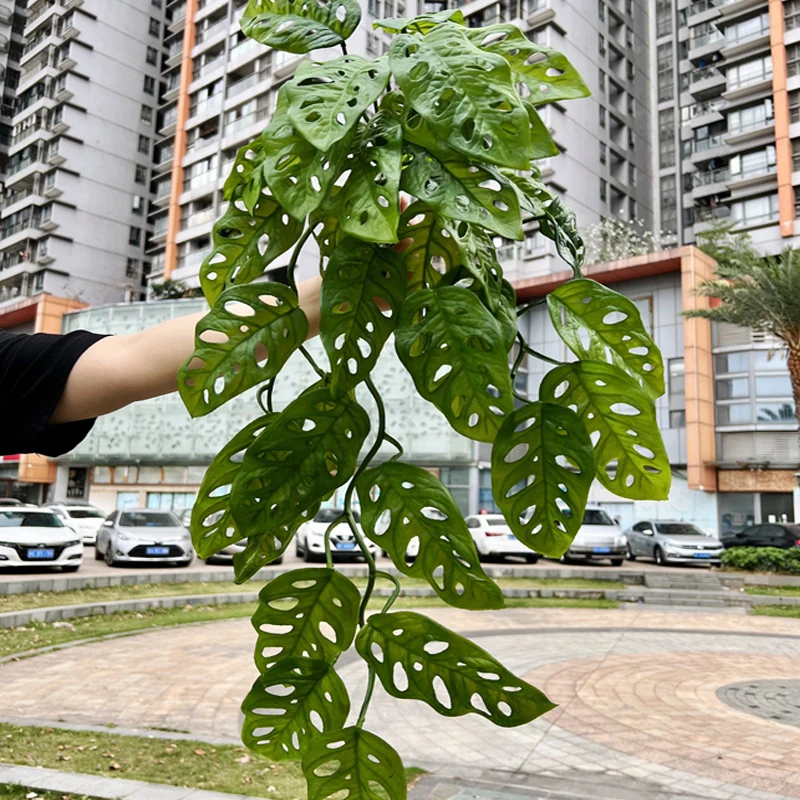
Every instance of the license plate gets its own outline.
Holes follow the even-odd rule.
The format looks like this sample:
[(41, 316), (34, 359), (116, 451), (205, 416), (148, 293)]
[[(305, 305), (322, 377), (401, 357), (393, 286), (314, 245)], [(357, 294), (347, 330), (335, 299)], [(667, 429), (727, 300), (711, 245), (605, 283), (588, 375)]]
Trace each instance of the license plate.
[(146, 555), (153, 556), (165, 556), (169, 554), (169, 547), (146, 547)]
[(337, 549), (350, 550), (354, 549), (357, 543), (354, 542), (337, 542)]
[(706, 559), (711, 558), (711, 554), (709, 553), (694, 553), (694, 558)]
[(507, 538), (508, 538), (509, 541), (516, 541), (517, 537), (516, 536), (512, 534), (508, 534)]
[(53, 559), (55, 554), (53, 549), (28, 549), (28, 559)]
[(611, 552), (610, 548), (608, 547), (595, 547), (594, 549), (593, 547), (593, 552), (597, 554), (607, 554)]

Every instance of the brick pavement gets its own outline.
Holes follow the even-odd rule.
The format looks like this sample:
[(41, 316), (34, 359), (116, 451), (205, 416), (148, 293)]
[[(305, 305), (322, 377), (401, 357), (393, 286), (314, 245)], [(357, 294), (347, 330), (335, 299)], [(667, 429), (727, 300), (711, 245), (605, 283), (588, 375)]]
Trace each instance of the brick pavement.
[[(456, 630), (473, 632), (481, 645), (498, 656), (508, 667), (545, 690), (560, 707), (542, 719), (518, 729), (498, 729), (478, 716), (444, 720), (419, 702), (394, 700), (378, 690), (367, 725), (395, 745), (408, 762), (430, 767), (447, 764), (450, 771), (507, 770), (543, 780), (566, 774), (596, 774), (599, 779), (632, 779), (705, 798), (768, 800), (800, 797), (800, 729), (731, 709), (716, 696), (718, 688), (738, 681), (795, 678), (800, 674), (800, 620), (647, 610), (527, 609), (475, 613), (436, 608), (430, 614)], [(190, 731), (193, 736), (237, 739), (240, 703), (255, 676), (250, 656), (255, 637), (247, 620), (234, 620), (183, 629), (169, 629), (74, 648), (0, 666), (5, 717), (140, 728), (165, 727)], [(366, 674), (359, 660), (344, 659), (339, 670), (350, 688), (356, 709)]]

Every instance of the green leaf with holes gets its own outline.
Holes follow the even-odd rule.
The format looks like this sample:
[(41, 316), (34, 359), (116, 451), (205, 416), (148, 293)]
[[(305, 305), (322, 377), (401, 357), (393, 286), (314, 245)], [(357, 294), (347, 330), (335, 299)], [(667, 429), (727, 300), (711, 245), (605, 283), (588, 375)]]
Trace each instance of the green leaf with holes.
[(497, 311), (497, 319), (500, 325), (503, 335), (503, 340), (506, 346), (506, 352), (510, 350), (516, 339), (518, 331), (517, 301), (515, 288), (506, 280), (502, 278), (500, 298)]
[(396, 243), (399, 214), (399, 190), (403, 139), (400, 121), (389, 109), (383, 108), (361, 129), (345, 165), (349, 172), (345, 182), (330, 205), (330, 212), (338, 218), (343, 231), (364, 241), (383, 243)]
[(394, 697), (422, 700), (443, 716), (460, 716), (470, 713), (477, 714), (502, 727), (514, 727), (528, 723), (555, 707), (542, 692), (515, 676), (487, 652), (470, 641), (428, 618), (413, 612), (373, 614), (356, 638), (356, 649), (376, 673), (386, 691)]
[[(329, 257), (335, 248), (346, 236), (341, 227), (337, 218), (327, 213), (326, 204), (309, 216), (309, 224), (313, 231), (314, 237), (322, 257)], [(334, 187), (333, 192), (338, 192), (338, 187)]]
[(450, 156), (439, 156), (417, 145), (407, 142), (405, 147), (406, 157), (402, 178), (402, 189), (422, 200), (442, 216), (475, 224), (508, 238), (523, 239), (520, 207), (515, 189), (500, 172), (489, 165), (477, 163), (454, 153)]
[(298, 54), (307, 53), (311, 50), (339, 45), (351, 35), (358, 26), (361, 16), (360, 6), (357, 0), (330, 0), (326, 2), (296, 2), (292, 0), (250, 0), (241, 18), (241, 28), (247, 36), (272, 48)]
[(341, 171), (350, 137), (346, 137), (326, 152), (322, 152), (307, 141), (297, 130), (288, 116), (288, 101), (284, 93), (279, 93), (276, 111), (270, 124), (262, 135), (264, 152), (263, 159), (263, 171), (270, 189), (279, 203), (296, 219), (301, 222), (328, 197), (333, 182)]
[(554, 241), (559, 254), (564, 261), (570, 266), (578, 277), (585, 257), (585, 245), (578, 229), (575, 214), (557, 197), (553, 197), (544, 206), (545, 213), (539, 220), (539, 230), (547, 237)]
[(346, 721), (351, 707), (347, 689), (331, 664), (319, 659), (294, 657), (281, 660), (258, 678), (241, 706), (244, 716), (242, 739), (246, 747), (264, 757), (275, 761), (299, 758), (318, 734), (341, 730)]
[(665, 389), (663, 360), (661, 354), (643, 325), (639, 310), (630, 299), (592, 280), (578, 279), (564, 283), (548, 295), (547, 300), (551, 319), (558, 334), (579, 359), (610, 362), (632, 375), (642, 386), (650, 398), (654, 399), (662, 395)]
[[(426, 580), (443, 600), (454, 607), (476, 610), (503, 608), (503, 595), (497, 585), (486, 576), (480, 565), (475, 545), (461, 513), (450, 493), (439, 480), (423, 468), (398, 462), (391, 462), (366, 471), (357, 482), (363, 524), (366, 535), (389, 555), (398, 570), (408, 576)], [(409, 547), (416, 541), (418, 554), (411, 564), (406, 560)]]
[(438, 25), (448, 21), (461, 25), (465, 25), (464, 13), (459, 9), (446, 10), (423, 14), (412, 19), (400, 18), (388, 18), (373, 21), (373, 30), (383, 30), (389, 34), (404, 33), (417, 33), (425, 35)]
[(267, 267), (298, 240), (302, 231), (302, 225), (288, 214), (274, 199), (262, 196), (255, 205), (251, 213), (241, 195), (243, 189), (239, 188), (233, 194), (231, 203), (225, 213), (213, 227), (213, 249), (201, 266), (200, 279), (203, 292), (209, 304), (213, 305), (225, 289), (231, 286), (249, 283), (262, 275)]
[(405, 296), (406, 282), (405, 268), (401, 257), (391, 249), (352, 238), (346, 238), (333, 251), (323, 277), (321, 293), (320, 335), (331, 364), (331, 386), (334, 392), (344, 391), (363, 381), (372, 370), (388, 338), (395, 329), (400, 307)]
[(530, 93), (526, 99), (535, 105), (590, 96), (590, 91), (578, 72), (563, 54), (530, 41), (515, 24), (499, 24), (475, 29), (468, 29), (466, 34), (472, 43), (483, 52), (501, 56), (509, 63), (513, 74), (512, 79), (514, 83), (524, 83)]
[(263, 138), (258, 139), (241, 147), (238, 152), (229, 176), (224, 185), (223, 195), (226, 200), (230, 200), (236, 195), (241, 198), (249, 213), (252, 214), (266, 184), (262, 167), (265, 158), (264, 143)]
[(524, 100), (523, 104), (529, 117), (530, 127), (531, 147), (529, 153), (529, 157), (533, 160), (547, 158), (553, 156), (558, 155), (560, 151), (552, 138), (549, 130), (539, 115), (535, 107), (530, 103)]
[(632, 377), (618, 367), (611, 364), (594, 361), (579, 361), (555, 368), (546, 374), (540, 386), (540, 400), (575, 408), (592, 440), (598, 479), (609, 490), (622, 497), (637, 500), (663, 500), (668, 498), (671, 479), (670, 465), (657, 423), (652, 400)]
[(435, 134), (450, 147), (475, 159), (516, 169), (525, 169), (529, 166), (530, 122), (527, 113), (514, 89), (509, 64), (501, 56), (485, 52), (472, 43), (463, 27), (449, 21), (436, 26), (425, 38), (402, 33), (394, 38), (389, 53), (394, 78), (410, 104), (427, 122)]
[(194, 418), (209, 413), (244, 391), (276, 376), (291, 355), (307, 339), (308, 321), (298, 302), (296, 294), (285, 285), (273, 283), (257, 283), (229, 288), (222, 294), (209, 314), (199, 321), (196, 329), (195, 352), (180, 369), (178, 384), (181, 396), (187, 409)]
[(532, 402), (514, 411), (500, 429), (492, 451), (492, 482), (495, 499), (509, 525), (519, 540), (528, 547), (545, 556), (558, 558), (567, 551), (581, 525), (588, 494), (595, 475), (595, 465), (591, 440), (580, 417), (571, 409), (551, 403)]
[(370, 732), (358, 727), (351, 727), (343, 730), (325, 733), (314, 738), (303, 757), (302, 768), (308, 783), (307, 800), (329, 800), (333, 797), (345, 797), (349, 800), (407, 800), (407, 781), (404, 768), (399, 756), (391, 746)]
[(539, 170), (535, 169), (525, 175), (520, 175), (511, 170), (503, 170), (502, 171), (505, 178), (514, 186), (521, 209), (536, 220), (547, 215), (547, 204), (552, 200), (553, 196), (547, 187), (541, 180)]
[(273, 421), (276, 415), (267, 415), (254, 420), (237, 433), (217, 455), (206, 471), (193, 507), (190, 527), (194, 549), (199, 557), (205, 559), (211, 557), (226, 547), (244, 538), (244, 534), (239, 531), (230, 511), (230, 491), (234, 480), (240, 469), (244, 452), (261, 432)]
[(326, 568), (301, 568), (279, 575), (269, 582), (259, 593), (259, 605), (251, 621), (258, 635), (255, 658), (259, 671), (264, 672), (283, 659), (301, 656), (333, 663), (341, 653), (349, 649), (355, 635), (361, 596), (355, 585), (338, 571)]
[(319, 388), (303, 394), (288, 405), (269, 428), (269, 436), (262, 435), (249, 447), (240, 471), (234, 482), (231, 495), (233, 514), (239, 528), (247, 535), (273, 530), (292, 523), (301, 511), (309, 509), (351, 478), (354, 473), (359, 453), (370, 428), (369, 417), (361, 407), (347, 395), (333, 400), (329, 388)]
[(454, 430), (474, 440), (492, 442), (503, 420), (513, 409), (512, 391), (503, 333), (499, 323), (474, 294), (466, 288), (449, 286), (434, 290), (424, 289), (411, 294), (403, 304), (395, 339), (398, 355), (411, 376), (420, 395), (434, 404), (445, 416)]
[(375, 101), (387, 86), (389, 78), (389, 66), (386, 58), (370, 61), (355, 55), (346, 55), (323, 63), (309, 61), (303, 62), (298, 68), (294, 76), (282, 89), (288, 101), (288, 115), (296, 130), (310, 143), (319, 150), (325, 152), (350, 133), (367, 107)]

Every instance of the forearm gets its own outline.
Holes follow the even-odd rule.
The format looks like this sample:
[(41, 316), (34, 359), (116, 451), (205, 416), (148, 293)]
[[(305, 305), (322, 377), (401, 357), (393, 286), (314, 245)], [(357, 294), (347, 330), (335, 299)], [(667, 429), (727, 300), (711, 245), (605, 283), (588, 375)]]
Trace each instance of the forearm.
[[(168, 321), (136, 334), (105, 338), (89, 348), (74, 367), (59, 403), (50, 421), (55, 424), (96, 417), (116, 410), (134, 402), (177, 391), (177, 371), (195, 350), (195, 327), (204, 314), (197, 314)], [(298, 288), (299, 301), (309, 320), (309, 337), (317, 336), (319, 329), (319, 304), (321, 280), (316, 277), (300, 284)]]

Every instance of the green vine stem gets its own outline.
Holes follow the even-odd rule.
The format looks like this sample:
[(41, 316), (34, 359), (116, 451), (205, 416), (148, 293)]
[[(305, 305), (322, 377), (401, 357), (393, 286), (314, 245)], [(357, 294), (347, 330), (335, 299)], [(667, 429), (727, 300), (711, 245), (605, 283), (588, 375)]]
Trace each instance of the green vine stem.
[(399, 580), (396, 576), (384, 571), (377, 571), (376, 577), (384, 579), (393, 583), (394, 587), (393, 593), (388, 599), (380, 613), (387, 613), (391, 608), (399, 596), (401, 589), (401, 584)]
[(308, 351), (304, 345), (301, 345), (298, 349), (299, 351), (305, 358), (319, 378), (324, 380), (327, 376), (327, 373), (319, 366), (314, 358)]
[(290, 287), (296, 295), (298, 290), (295, 273), (298, 259), (303, 248), (307, 241), (313, 233), (313, 228), (309, 226), (305, 230), (296, 244), (287, 267), (287, 279)]
[(362, 728), (365, 721), (367, 712), (371, 701), (375, 686), (375, 678), (376, 678), (374, 670), (370, 667), (368, 673), (367, 688), (365, 694), (356, 724), (356, 728)]
[(543, 297), (529, 303), (517, 309), (517, 315), (518, 319), (520, 318), (529, 311), (538, 306), (546, 302), (546, 298)]

